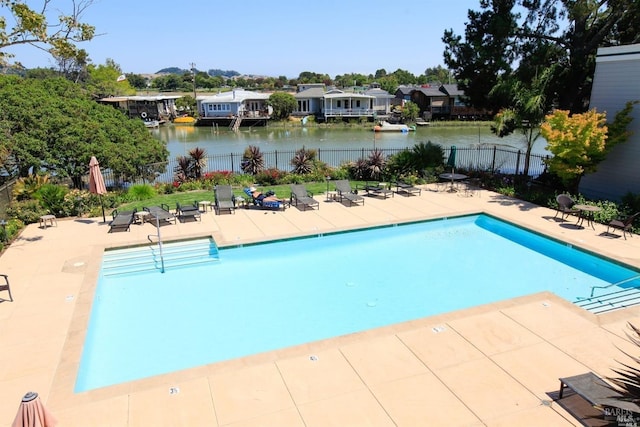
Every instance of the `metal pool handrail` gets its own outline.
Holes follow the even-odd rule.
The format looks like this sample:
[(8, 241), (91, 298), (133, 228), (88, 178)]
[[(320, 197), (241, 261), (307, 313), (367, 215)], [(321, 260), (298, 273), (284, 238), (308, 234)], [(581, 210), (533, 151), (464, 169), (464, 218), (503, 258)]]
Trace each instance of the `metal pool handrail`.
[(595, 289), (605, 289), (622, 284), (633, 281), (633, 280), (640, 279), (640, 275), (637, 275), (632, 277), (604, 286), (593, 286), (591, 287), (591, 291), (590, 298), (594, 296), (594, 293)]
[(164, 260), (163, 255), (163, 249), (161, 235), (160, 230), (159, 219), (156, 215), (156, 224), (157, 234), (153, 235), (148, 235), (147, 237), (149, 241), (153, 243), (152, 237), (157, 237), (158, 239), (158, 244), (159, 252), (161, 263), (161, 273), (165, 272)]

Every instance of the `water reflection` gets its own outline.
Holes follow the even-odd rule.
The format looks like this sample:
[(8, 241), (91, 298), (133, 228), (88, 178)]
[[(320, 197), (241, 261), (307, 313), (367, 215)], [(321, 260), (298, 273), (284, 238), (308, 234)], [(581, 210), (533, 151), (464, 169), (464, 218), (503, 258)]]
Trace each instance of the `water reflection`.
[[(493, 135), (487, 126), (476, 127), (472, 126), (454, 127), (418, 127), (416, 131), (406, 133), (396, 132), (377, 133), (366, 129), (345, 129), (293, 126), (289, 128), (261, 127), (243, 128), (236, 133), (225, 128), (201, 127), (168, 124), (151, 133), (167, 144), (171, 158), (188, 153), (192, 148), (199, 147), (205, 149), (208, 155), (235, 153), (241, 154), (248, 145), (259, 146), (263, 151), (286, 150), (293, 150), (303, 147), (310, 149), (355, 148), (411, 148), (417, 143), (430, 141), (447, 148), (454, 144), (458, 147), (499, 146), (525, 150), (523, 135), (517, 134), (502, 138)], [(548, 154), (545, 148), (547, 142), (540, 138), (534, 145), (533, 154)]]

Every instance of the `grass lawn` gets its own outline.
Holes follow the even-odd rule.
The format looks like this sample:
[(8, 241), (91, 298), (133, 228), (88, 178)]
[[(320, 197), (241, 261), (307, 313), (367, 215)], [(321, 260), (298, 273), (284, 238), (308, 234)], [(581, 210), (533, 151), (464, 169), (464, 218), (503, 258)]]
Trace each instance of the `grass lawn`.
[[(135, 208), (139, 210), (146, 206), (156, 206), (162, 204), (168, 205), (171, 210), (175, 210), (177, 202), (183, 205), (189, 205), (201, 201), (214, 201), (214, 195), (213, 191), (207, 190), (195, 190), (187, 192), (178, 192), (167, 194), (159, 195), (149, 199), (124, 204), (118, 207), (119, 210), (129, 210)], [(283, 199), (289, 199), (291, 195), (289, 183), (284, 185), (262, 186), (256, 187), (261, 191), (265, 192), (271, 190), (275, 192), (277, 197)], [(327, 190), (327, 183), (324, 181), (320, 182), (309, 182), (304, 184), (308, 191), (317, 196), (324, 195)], [(234, 187), (234, 195), (248, 199), (242, 188)], [(353, 189), (365, 186), (365, 181), (350, 181)], [(329, 190), (335, 190), (333, 184), (329, 180)]]

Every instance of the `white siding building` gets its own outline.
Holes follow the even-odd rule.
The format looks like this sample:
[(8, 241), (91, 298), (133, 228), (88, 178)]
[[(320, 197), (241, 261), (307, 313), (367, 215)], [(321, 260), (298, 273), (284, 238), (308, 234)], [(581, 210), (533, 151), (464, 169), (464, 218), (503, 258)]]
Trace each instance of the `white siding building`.
[[(631, 45), (601, 48), (597, 52), (595, 73), (590, 103), (590, 108), (594, 108), (599, 112), (606, 112), (608, 122), (612, 121), (615, 115), (619, 111), (630, 101), (640, 101), (640, 43)], [(613, 148), (607, 156), (606, 160), (599, 164), (596, 172), (585, 176), (581, 179), (579, 191), (590, 198), (618, 200), (628, 192), (636, 194), (640, 193), (640, 104), (635, 104), (631, 115), (633, 119), (628, 129), (632, 134), (628, 141)]]

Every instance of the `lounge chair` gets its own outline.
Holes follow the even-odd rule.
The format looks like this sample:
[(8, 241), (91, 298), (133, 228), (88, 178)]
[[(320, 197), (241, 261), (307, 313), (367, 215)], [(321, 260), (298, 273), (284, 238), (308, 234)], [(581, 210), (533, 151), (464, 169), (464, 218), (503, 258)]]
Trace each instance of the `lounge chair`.
[(109, 224), (110, 227), (108, 232), (117, 231), (129, 231), (131, 225), (134, 221), (134, 216), (137, 210), (125, 211), (118, 211), (117, 209), (112, 212), (113, 219)]
[(635, 220), (640, 214), (640, 212), (636, 212), (635, 214), (631, 215), (624, 219), (618, 219), (610, 221), (607, 227), (607, 235), (610, 228), (621, 230), (623, 234), (624, 239), (626, 240), (626, 233), (630, 234), (631, 237), (633, 233), (631, 231)]
[(380, 196), (385, 199), (389, 197), (394, 197), (394, 193), (392, 190), (385, 188), (385, 186), (380, 183), (370, 184), (367, 182), (363, 188), (367, 195), (375, 197)]
[[(261, 209), (278, 210), (285, 210), (285, 201), (280, 199), (276, 200), (265, 200), (262, 196), (262, 192), (260, 197), (254, 197), (255, 191), (252, 191), (252, 188), (243, 188), (246, 195), (251, 198), (253, 206)], [(263, 196), (269, 197), (268, 193)]]
[[(4, 284), (0, 283), (0, 291), (8, 291), (9, 297), (9, 301), (13, 302), (12, 294), (11, 293), (10, 286), (8, 278), (8, 276), (4, 274), (0, 274), (0, 275), (4, 280)], [(4, 301), (4, 299), (0, 298), (0, 301)]]
[(159, 206), (143, 207), (143, 209), (149, 213), (146, 220), (155, 224), (157, 219), (159, 224), (166, 223), (176, 223), (176, 216), (169, 211), (169, 206), (165, 204), (162, 204)]
[(302, 206), (302, 210), (306, 210), (307, 206), (311, 208), (316, 207), (319, 209), (319, 202), (313, 198), (313, 194), (306, 189), (304, 185), (298, 184), (291, 184), (291, 196), (290, 203), (296, 207), (300, 204)]
[(345, 199), (349, 202), (349, 206), (356, 204), (360, 204), (364, 205), (364, 198), (351, 188), (351, 183), (347, 180), (338, 180), (334, 182), (336, 191), (337, 191), (338, 200), (342, 203)]
[(574, 208), (575, 202), (569, 195), (565, 194), (561, 194), (556, 197), (556, 200), (558, 205), (556, 214), (553, 218), (557, 217), (558, 213), (561, 213), (561, 219), (565, 220), (565, 217), (571, 214), (579, 214), (581, 210)]
[(214, 202), (214, 206), (216, 214), (220, 215), (220, 211), (226, 210), (230, 213), (235, 213), (236, 203), (236, 199), (231, 186), (229, 185), (216, 185), (214, 188), (214, 194), (215, 198)]
[(201, 220), (201, 214), (199, 209), (199, 205), (196, 200), (192, 205), (181, 205), (180, 203), (176, 203), (176, 212), (178, 220), (182, 222), (186, 221), (186, 219), (192, 218), (194, 221)]
[(402, 193), (408, 196), (415, 195), (419, 196), (421, 193), (421, 189), (410, 184), (401, 181), (397, 181), (395, 184), (396, 188), (396, 193), (400, 194)]

